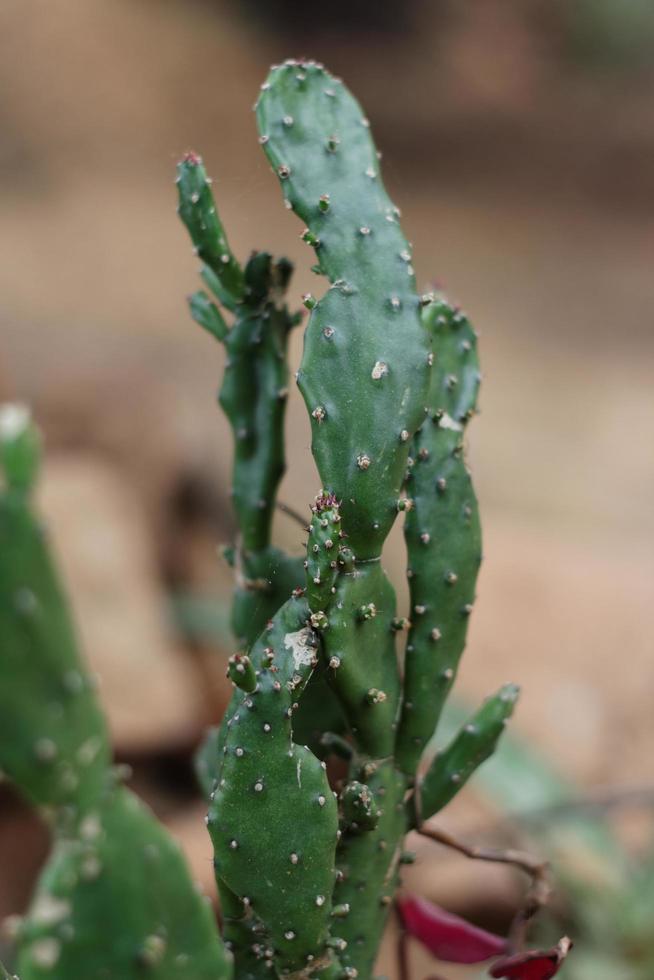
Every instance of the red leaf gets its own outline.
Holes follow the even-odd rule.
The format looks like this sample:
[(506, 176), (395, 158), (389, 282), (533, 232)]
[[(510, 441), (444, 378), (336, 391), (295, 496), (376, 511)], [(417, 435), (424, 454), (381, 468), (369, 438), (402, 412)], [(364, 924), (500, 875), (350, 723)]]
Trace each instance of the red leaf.
[(409, 896), (398, 900), (399, 909), (406, 931), (417, 939), (438, 959), (446, 962), (465, 963), (477, 963), (506, 952), (507, 945), (505, 939), (475, 926), (463, 919), (418, 896)]
[(508, 980), (549, 980), (556, 975), (572, 946), (570, 938), (564, 937), (556, 946), (548, 950), (534, 950), (502, 958), (489, 970), (489, 975), (494, 978), (508, 978)]

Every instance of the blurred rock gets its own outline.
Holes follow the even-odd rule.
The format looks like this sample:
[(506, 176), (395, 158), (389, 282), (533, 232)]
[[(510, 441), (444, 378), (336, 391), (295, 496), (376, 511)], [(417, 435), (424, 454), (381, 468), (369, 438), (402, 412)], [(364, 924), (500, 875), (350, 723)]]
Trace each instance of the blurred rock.
[(102, 460), (86, 454), (64, 453), (47, 457), (40, 495), (41, 510), (48, 526), (81, 637), (82, 649), (90, 668), (100, 678), (100, 692), (117, 750), (134, 753), (194, 742), (205, 723), (202, 696), (190, 661), (175, 650), (166, 622), (166, 612), (139, 501), (115, 469)]

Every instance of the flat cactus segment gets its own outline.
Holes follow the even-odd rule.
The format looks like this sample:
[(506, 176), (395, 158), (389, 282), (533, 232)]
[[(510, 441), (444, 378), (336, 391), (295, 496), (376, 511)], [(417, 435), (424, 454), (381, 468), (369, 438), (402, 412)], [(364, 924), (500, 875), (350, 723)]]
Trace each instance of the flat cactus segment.
[[(106, 727), (92, 685), (79, 656), (76, 638), (66, 603), (43, 530), (24, 493), (25, 483), (22, 476), (18, 484), (4, 455), (6, 490), (0, 490), (0, 671), (0, 766), (34, 804), (54, 806), (67, 804), (80, 811), (91, 805), (103, 788), (111, 755)], [(27, 438), (31, 448), (37, 444), (34, 431), (26, 430), (20, 438)], [(35, 473), (38, 460), (33, 456), (28, 470)], [(20, 474), (27, 472), (21, 462)]]
[(332, 592), (338, 571), (338, 556), (342, 535), (339, 503), (334, 496), (321, 491), (312, 506), (312, 514), (307, 545), (306, 576), (307, 587), (306, 592), (311, 612), (317, 614), (327, 609), (333, 598)]
[(454, 737), (447, 747), (435, 756), (419, 787), (419, 819), (425, 820), (441, 810), (459, 791), (479, 766), (492, 755), (509, 718), (512, 714), (519, 695), (519, 687), (508, 683), (486, 701)]
[(376, 764), (370, 764), (369, 772), (360, 773), (379, 806), (379, 819), (375, 828), (362, 833), (357, 829), (344, 832), (337, 851), (337, 865), (339, 872), (334, 892), (334, 904), (350, 906), (351, 912), (334, 926), (334, 932), (348, 943), (340, 956), (343, 966), (358, 970), (358, 977), (372, 977), (379, 944), (397, 885), (401, 844), (407, 825), (404, 797), (407, 785), (405, 777), (394, 768), (392, 759)]
[(179, 848), (151, 814), (128, 790), (119, 787), (93, 812), (86, 814), (77, 839), (59, 838), (41, 876), (31, 907), (19, 933), (18, 969), (23, 980), (140, 980), (144, 977), (167, 980), (171, 977), (189, 980), (230, 980), (232, 966), (220, 940), (211, 908), (192, 883)]
[(188, 230), (197, 254), (218, 280), (221, 301), (231, 310), (242, 299), (244, 288), (243, 271), (229, 247), (224, 229), (218, 214), (208, 178), (201, 158), (193, 153), (187, 153), (177, 168), (177, 183), (179, 199), (178, 213)]
[(389, 199), (380, 178), (378, 158), (363, 111), (342, 83), (313, 62), (289, 62), (272, 70), (257, 102), (257, 119), (264, 151), (276, 172), (288, 204), (308, 226), (303, 238), (316, 249), (319, 271), (330, 279), (330, 289), (320, 301), (308, 296), (305, 303), (311, 310), (298, 382), (312, 419), (312, 449), (324, 487), (341, 499), (344, 528), (357, 558), (377, 557), (396, 515), (396, 500), (403, 480), (409, 439), (422, 420), (429, 377), (428, 336), (421, 322), (409, 247), (399, 225), (399, 212)]
[(477, 575), (481, 559), (481, 532), (476, 498), (463, 453), (464, 428), (475, 410), (480, 377), (476, 348), (476, 337), (466, 317), (440, 298), (425, 308), (424, 320), (433, 338), (434, 365), (428, 404), (428, 415), (411, 444), (411, 460), (406, 489), (413, 506), (407, 512), (404, 531), (408, 551), (411, 622), (405, 661), (404, 698), (396, 748), (398, 767), (413, 776), (425, 746), (433, 734), (464, 648), (469, 617), (474, 601)]
[(308, 625), (309, 609), (305, 599), (294, 596), (280, 610), (249, 653), (257, 673), (257, 688), (250, 694), (243, 695), (238, 708), (224, 724), (223, 759), (209, 812), (209, 829), (214, 847), (216, 874), (220, 886), (226, 885), (264, 926), (261, 957), (272, 960), (278, 973), (304, 970), (314, 962), (315, 971), (329, 959), (327, 946), (335, 866), (334, 861), (338, 820), (336, 804), (322, 763), (306, 748), (292, 743), (292, 715), (298, 698), (317, 662), (316, 636)]
[(322, 635), (324, 660), (327, 666), (329, 683), (337, 694), (359, 749), (376, 759), (392, 755), (399, 704), (400, 686), (392, 624), (396, 612), (394, 591), (379, 562), (359, 564), (353, 572), (341, 572), (336, 582), (336, 591), (328, 613), (328, 627)]
[[(270, 547), (251, 553), (245, 553), (230, 549), (229, 561), (236, 566), (236, 580), (231, 617), (232, 630), (240, 647), (248, 651), (256, 639), (281, 606), (295, 590), (299, 589), (304, 579), (303, 558), (289, 556), (279, 549)], [(219, 764), (222, 760), (223, 741), (227, 731), (226, 724), (209, 729), (196, 755), (195, 764), (196, 775), (204, 796), (208, 799), (216, 781)], [(225, 712), (224, 723), (228, 722), (241, 702), (241, 692), (236, 688)]]

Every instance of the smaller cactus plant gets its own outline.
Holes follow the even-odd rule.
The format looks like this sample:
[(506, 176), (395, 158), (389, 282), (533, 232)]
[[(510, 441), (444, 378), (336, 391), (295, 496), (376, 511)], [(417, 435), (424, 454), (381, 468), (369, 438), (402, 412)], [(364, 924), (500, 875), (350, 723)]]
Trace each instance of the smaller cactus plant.
[(0, 658), (0, 767), (46, 816), (52, 837), (51, 853), (42, 871), (28, 913), (16, 929), (17, 965), (21, 980), (83, 980), (185, 977), (218, 980), (231, 976), (230, 957), (224, 948), (210, 909), (193, 884), (178, 847), (146, 807), (122, 783), (122, 771), (112, 766), (108, 731), (92, 682), (78, 651), (76, 638), (44, 531), (34, 511), (31, 498), (39, 467), (39, 437), (25, 407), (9, 404), (0, 410), (0, 635), (2, 639)]
[[(466, 316), (439, 294), (420, 296), (399, 212), (384, 189), (368, 120), (343, 83), (313, 61), (289, 61), (272, 69), (255, 106), (260, 143), (280, 182), (285, 203), (305, 224), (301, 237), (315, 251), (315, 272), (329, 281), (324, 296), (302, 298), (310, 313), (297, 380), (309, 413), (314, 457), (322, 486), (310, 507), (305, 555), (290, 557), (271, 542), (272, 519), (285, 463), (284, 418), (289, 388), (288, 337), (302, 317), (285, 304), (293, 269), (289, 260), (254, 251), (243, 266), (231, 252), (201, 157), (188, 152), (178, 166), (179, 213), (190, 235), (206, 288), (189, 297), (190, 314), (226, 351), (219, 401), (232, 427), (234, 447), (232, 495), (239, 536), (224, 553), (235, 574), (232, 626), (237, 649), (226, 666), (233, 694), (221, 725), (209, 732), (198, 756), (198, 774), (208, 802), (207, 821), (222, 912), (223, 939), (192, 884), (176, 846), (112, 768), (106, 724), (81, 659), (53, 563), (30, 499), (38, 465), (38, 437), (23, 410), (8, 407), (0, 417), (0, 454), (5, 480), (0, 496), (0, 664), (7, 679), (0, 691), (0, 764), (31, 801), (48, 812), (54, 843), (28, 914), (18, 931), (18, 967), (24, 980), (127, 980), (140, 978), (369, 980), (406, 861), (405, 836), (447, 805), (495, 748), (519, 695), (515, 685), (502, 686), (431, 760), (424, 759), (463, 653), (481, 555), (479, 515), (464, 452), (465, 427), (474, 415), (480, 377), (474, 332)], [(411, 607), (409, 619), (398, 618), (395, 593), (382, 565), (382, 545), (403, 511)], [(403, 902), (405, 921), (441, 931), (431, 948), (441, 950), (457, 935), (470, 942), (471, 930)], [(477, 933), (474, 941), (486, 954), (515, 953), (512, 943)], [(531, 957), (499, 962), (508, 977)], [(327, 765), (336, 756), (346, 775), (336, 778)]]

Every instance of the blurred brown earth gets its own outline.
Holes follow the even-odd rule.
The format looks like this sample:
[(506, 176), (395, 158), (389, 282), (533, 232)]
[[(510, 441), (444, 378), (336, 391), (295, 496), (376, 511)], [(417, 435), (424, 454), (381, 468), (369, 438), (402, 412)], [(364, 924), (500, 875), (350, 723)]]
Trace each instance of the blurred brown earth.
[[(474, 701), (510, 678), (525, 688), (515, 724), (581, 786), (644, 783), (652, 779), (654, 666), (650, 609), (653, 596), (652, 310), (654, 306), (654, 102), (651, 73), (585, 72), (562, 61), (550, 34), (534, 30), (519, 3), (466, 3), (443, 37), (434, 5), (419, 5), (409, 32), (358, 35), (308, 31), (290, 41), (342, 74), (363, 101), (385, 155), (387, 180), (414, 245), (420, 282), (439, 281), (464, 304), (480, 331), (485, 380), (481, 416), (472, 426), (470, 453), (485, 527), (485, 563), (459, 690)], [(175, 213), (174, 163), (191, 146), (204, 154), (234, 250), (244, 256), (254, 244), (288, 254), (298, 263), (292, 298), (317, 287), (297, 221), (285, 211), (257, 143), (250, 107), (269, 62), (291, 54), (289, 39), (235, 4), (74, 0), (58, 4), (5, 0), (0, 19), (0, 397), (30, 401), (50, 446), (41, 499), (75, 606), (87, 656), (99, 675), (117, 746), (128, 758), (189, 750), (224, 699), (218, 650), (185, 650), (167, 622), (164, 585), (229, 597), (228, 578), (214, 557), (216, 540), (231, 533), (228, 501), (229, 433), (213, 402), (223, 356), (188, 320), (183, 296), (197, 286), (196, 263)], [(137, 764), (136, 782), (186, 841), (196, 875), (210, 888), (210, 858), (199, 804), (175, 798)], [(294, 391), (288, 426), (289, 467), (281, 499), (304, 511), (317, 490), (304, 405)], [(445, 863), (423, 888), (434, 897), (459, 904), (470, 879)], [(405, 597), (401, 532), (394, 530), (384, 559), (401, 596)], [(0, 912), (16, 911), (29, 891), (10, 874), (0, 889)], [(279, 540), (299, 553), (302, 535), (286, 517), (278, 518)], [(299, 330), (292, 345), (295, 365), (302, 349)], [(486, 811), (472, 801), (472, 823)]]

